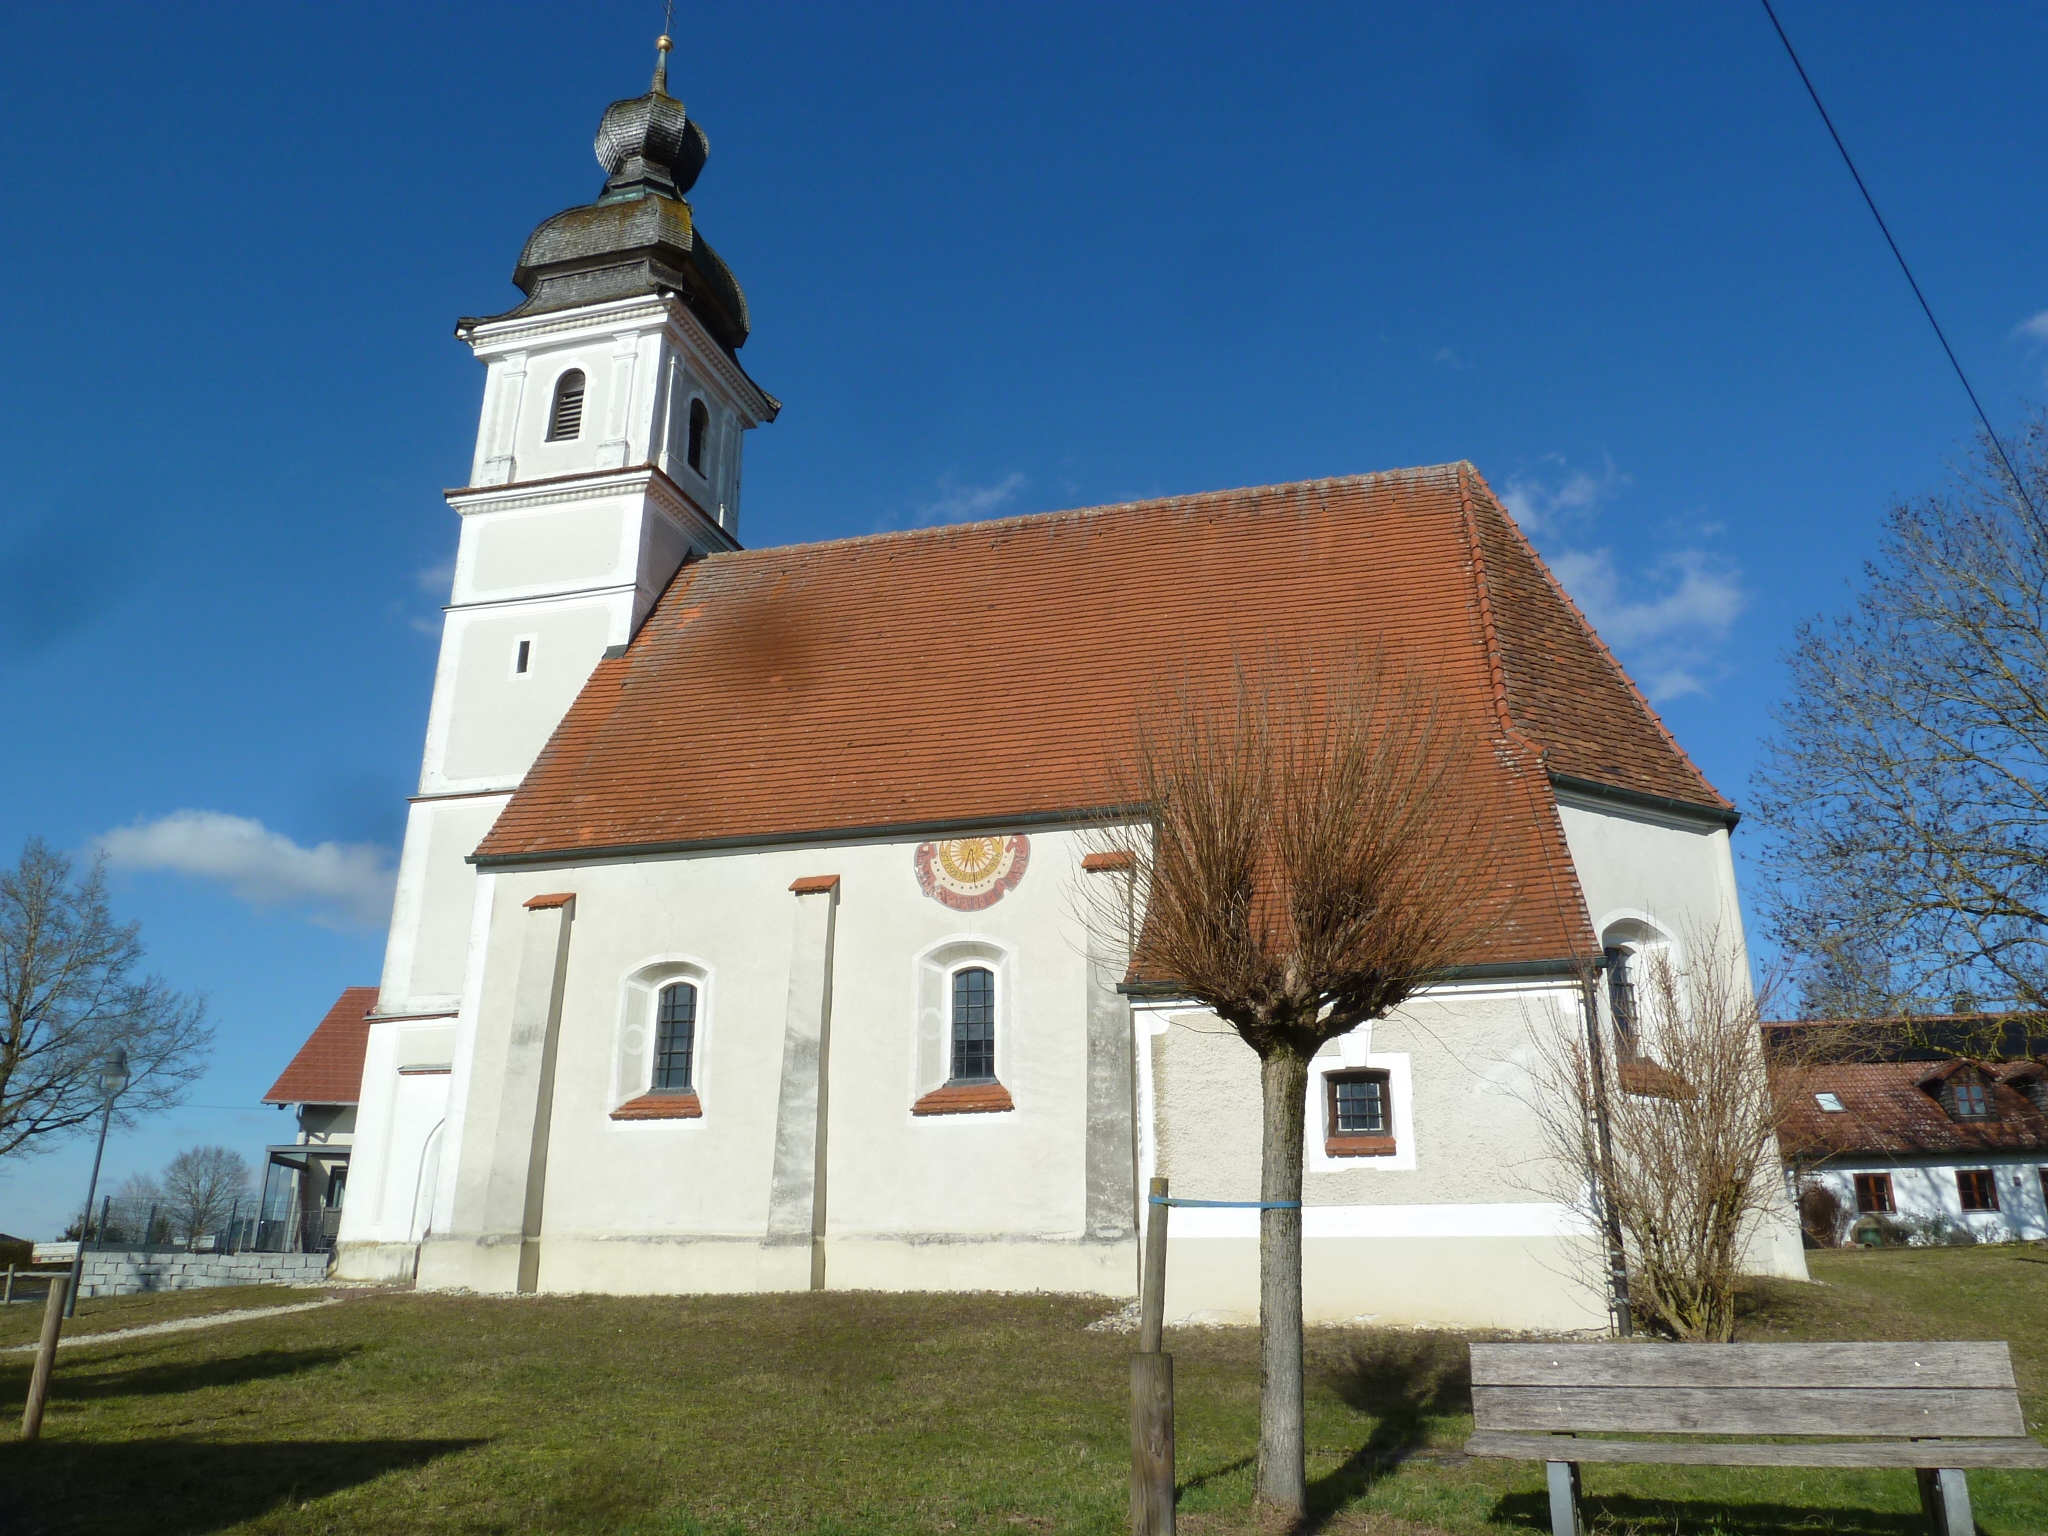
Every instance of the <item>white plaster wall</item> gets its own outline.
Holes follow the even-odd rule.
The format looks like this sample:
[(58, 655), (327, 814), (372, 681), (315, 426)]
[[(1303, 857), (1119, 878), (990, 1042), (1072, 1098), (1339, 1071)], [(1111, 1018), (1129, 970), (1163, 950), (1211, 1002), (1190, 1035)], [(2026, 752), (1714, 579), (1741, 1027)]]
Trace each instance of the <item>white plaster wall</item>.
[(509, 796), (497, 795), (416, 801), (410, 807), (379, 1003), (380, 1012), (396, 1014), (454, 1010), (466, 964), (476, 872), (467, 860), (494, 822)]
[[(615, 597), (593, 601), (526, 604), (450, 613), (444, 645), (453, 658), (448, 690), (446, 738), (439, 774), (429, 774), (426, 791), (516, 785), (594, 669), (628, 605), (628, 598)], [(513, 671), (518, 641), (531, 639), (528, 673)]]
[[(1999, 1154), (1970, 1160), (1893, 1162), (1879, 1158), (1832, 1160), (1807, 1176), (1809, 1181), (1831, 1189), (1853, 1220), (1856, 1213), (1854, 1179), (1857, 1173), (1890, 1173), (1897, 1216), (1904, 1218), (1944, 1218), (1969, 1228), (1983, 1241), (2048, 1240), (2048, 1206), (2044, 1206), (2042, 1176), (2048, 1157), (2035, 1154)], [(1956, 1176), (1959, 1169), (1990, 1169), (1996, 1174), (2000, 1209), (1995, 1212), (1964, 1211)]]
[(1624, 919), (1648, 920), (1674, 937), (1719, 924), (1726, 940), (1737, 946), (1747, 965), (1739, 910), (1733, 902), (1732, 858), (1725, 828), (1630, 811), (1603, 803), (1595, 807), (1560, 795), (1559, 809), (1569, 851), (1597, 933)]
[(465, 517), (461, 539), (464, 548), (457, 572), (456, 603), (569, 587), (617, 584), (633, 580), (633, 544), (627, 540), (626, 520), (632, 503), (626, 498), (608, 497), (578, 504)]
[[(1068, 890), (1080, 856), (1071, 833), (1033, 834), (1027, 877), (990, 910), (960, 914), (922, 895), (913, 872), (914, 841), (705, 855), (501, 876), (493, 922), (492, 954), (514, 954), (524, 898), (558, 888), (577, 892), (554, 1100), (545, 1236), (690, 1235), (759, 1239), (766, 1230), (796, 877), (839, 873), (830, 1057), (829, 1238), (890, 1238), (923, 1245), (1040, 1235), (1078, 1241), (1083, 1224), (1086, 967), (1066, 928)], [(1016, 956), (997, 1067), (1018, 1108), (1004, 1113), (916, 1118), (917, 954), (938, 941), (987, 935)], [(701, 966), (711, 977), (700, 1032), (702, 1120), (613, 1123), (615, 1051), (633, 973), (672, 957)], [(485, 982), (485, 1010), (506, 978), (495, 964)]]

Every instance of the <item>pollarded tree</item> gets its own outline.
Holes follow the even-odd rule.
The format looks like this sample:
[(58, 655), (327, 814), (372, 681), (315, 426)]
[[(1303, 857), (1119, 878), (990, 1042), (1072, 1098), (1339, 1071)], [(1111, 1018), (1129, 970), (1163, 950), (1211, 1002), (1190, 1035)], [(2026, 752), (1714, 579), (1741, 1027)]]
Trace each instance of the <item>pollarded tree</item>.
[(205, 1027), (203, 1000), (173, 992), (161, 978), (134, 975), (143, 953), (137, 924), (116, 924), (109, 910), (102, 867), (97, 863), (79, 880), (70, 858), (31, 838), (14, 868), (0, 871), (0, 1157), (40, 1150), (96, 1121), (101, 1111), (100, 1069), (113, 1046), (126, 1047), (131, 1078), (115, 1109), (115, 1123), (125, 1127), (172, 1104), (202, 1069), (212, 1033)]
[(1257, 1479), (1262, 1504), (1299, 1514), (1306, 1498), (1303, 1428), (1302, 1210), (1306, 1101), (1311, 1059), (1324, 1043), (1387, 1013), (1470, 954), (1502, 911), (1508, 892), (1493, 873), (1491, 824), (1470, 801), (1471, 754), (1486, 747), (1456, 727), (1434, 680), (1415, 672), (1392, 676), (1378, 656), (1320, 673), (1293, 658), (1274, 658), (1211, 689), (1189, 684), (1140, 715), (1127, 756), (1114, 766), (1112, 803), (1147, 808), (1150, 827), (1108, 823), (1090, 835), (1098, 851), (1130, 855), (1132, 900), (1100, 883), (1086, 888), (1092, 919), (1103, 932), (1122, 932), (1135, 911), (1138, 971), (1217, 1012), (1259, 1056), (1262, 1113), (1261, 1210), (1261, 1425)]
[(1868, 1016), (1947, 1011), (1966, 993), (1972, 1006), (2048, 1009), (2048, 517), (2048, 420), (2036, 417), (2016, 445), (2016, 478), (1986, 442), (1946, 492), (1897, 505), (1886, 518), (1880, 552), (1847, 614), (1803, 626), (1791, 655), (1792, 689), (1755, 782), (1757, 815), (1769, 829), (1767, 902), (1774, 939), (1803, 965), (1807, 1011)]

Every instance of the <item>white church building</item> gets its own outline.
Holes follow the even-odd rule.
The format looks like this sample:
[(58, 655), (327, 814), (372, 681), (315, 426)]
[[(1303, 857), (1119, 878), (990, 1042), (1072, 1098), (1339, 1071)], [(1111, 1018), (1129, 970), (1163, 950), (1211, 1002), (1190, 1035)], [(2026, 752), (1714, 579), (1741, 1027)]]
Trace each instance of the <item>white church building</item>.
[[(1308, 1317), (1539, 1328), (1599, 1328), (1607, 1316), (1595, 1242), (1544, 1168), (1533, 1073), (1539, 1030), (1584, 1027), (1575, 969), (1715, 923), (1739, 936), (1728, 805), (1680, 749), (1469, 463), (749, 551), (741, 542), (742, 439), (780, 409), (738, 361), (751, 323), (738, 283), (699, 234), (688, 202), (707, 144), (658, 71), (653, 91), (607, 109), (597, 136), (603, 193), (541, 225), (513, 273), (525, 302), (458, 328), (485, 370), (471, 481), (446, 493), (461, 532), (379, 996), (369, 1016), (336, 1273), (487, 1292), (662, 1293), (827, 1288), (1039, 1290), (1133, 1295), (1145, 1180), (1166, 1174), (1183, 1197), (1256, 1199), (1260, 1128), (1256, 1058), (1215, 1016), (1162, 988), (1130, 985), (1118, 943), (1088, 929), (1082, 882), (1128, 879), (1082, 836), (1107, 806), (1106, 768), (1163, 678), (1216, 675), (1247, 655), (1338, 661), (1368, 646), (1432, 669), (1480, 746), (1472, 814), (1495, 817), (1512, 910), (1466, 967), (1315, 1062), (1304, 1193)], [(1256, 1318), (1255, 1211), (1175, 1211), (1166, 1290), (1172, 1317)], [(1757, 1251), (1765, 1268), (1804, 1274), (1790, 1208)]]

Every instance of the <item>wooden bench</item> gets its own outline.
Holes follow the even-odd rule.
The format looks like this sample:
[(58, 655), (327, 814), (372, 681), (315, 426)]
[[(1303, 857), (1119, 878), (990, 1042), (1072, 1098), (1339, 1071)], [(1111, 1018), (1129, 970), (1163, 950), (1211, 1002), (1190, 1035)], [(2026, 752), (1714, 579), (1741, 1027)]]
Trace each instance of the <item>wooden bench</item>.
[[(1554, 1536), (1581, 1536), (1579, 1465), (1589, 1463), (1916, 1469), (1925, 1513), (1936, 1536), (1974, 1536), (1965, 1472), (1979, 1468), (2048, 1468), (2048, 1449), (2027, 1436), (2006, 1343), (1669, 1344), (1655, 1343), (1475, 1344), (1470, 1347), (1475, 1432), (1465, 1448), (1473, 1456), (1546, 1461)], [(1876, 1439), (1689, 1441), (1572, 1438), (1613, 1433), (1714, 1436), (1872, 1436)]]

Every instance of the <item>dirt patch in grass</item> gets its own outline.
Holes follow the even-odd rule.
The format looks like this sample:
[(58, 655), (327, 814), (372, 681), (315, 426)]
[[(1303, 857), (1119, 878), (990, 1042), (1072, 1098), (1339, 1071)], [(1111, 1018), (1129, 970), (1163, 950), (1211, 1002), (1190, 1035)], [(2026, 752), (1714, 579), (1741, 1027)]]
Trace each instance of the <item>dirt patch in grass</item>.
[[(82, 1300), (64, 1328), (65, 1338), (246, 1308), (281, 1306), (320, 1298), (328, 1294), (325, 1290), (267, 1285), (252, 1285), (159, 1292)], [(45, 1308), (40, 1293), (33, 1302), (0, 1307), (0, 1346), (35, 1342), (39, 1337)]]

